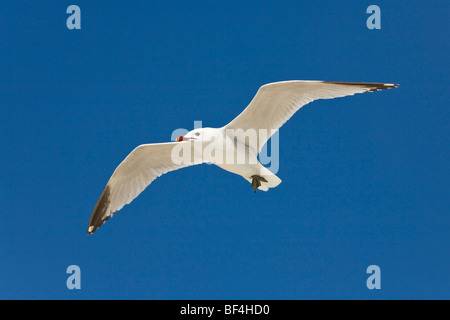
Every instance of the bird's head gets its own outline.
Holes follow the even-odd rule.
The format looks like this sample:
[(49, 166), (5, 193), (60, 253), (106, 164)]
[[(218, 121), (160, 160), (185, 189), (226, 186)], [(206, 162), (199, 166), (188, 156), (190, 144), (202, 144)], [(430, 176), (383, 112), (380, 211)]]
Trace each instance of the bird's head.
[(189, 132), (184, 136), (179, 136), (176, 140), (176, 142), (187, 141), (193, 141), (198, 142), (207, 143), (211, 142), (214, 137), (216, 129), (210, 128), (199, 128), (193, 130)]

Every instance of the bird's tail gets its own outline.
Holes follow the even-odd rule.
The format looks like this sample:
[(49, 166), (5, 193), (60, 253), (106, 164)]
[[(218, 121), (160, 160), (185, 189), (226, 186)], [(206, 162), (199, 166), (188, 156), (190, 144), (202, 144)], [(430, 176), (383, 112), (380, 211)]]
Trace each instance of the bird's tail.
[(260, 164), (260, 173), (259, 175), (267, 181), (261, 180), (261, 187), (260, 185), (258, 189), (264, 191), (268, 191), (269, 188), (275, 188), (283, 181), (279, 178), (269, 170)]

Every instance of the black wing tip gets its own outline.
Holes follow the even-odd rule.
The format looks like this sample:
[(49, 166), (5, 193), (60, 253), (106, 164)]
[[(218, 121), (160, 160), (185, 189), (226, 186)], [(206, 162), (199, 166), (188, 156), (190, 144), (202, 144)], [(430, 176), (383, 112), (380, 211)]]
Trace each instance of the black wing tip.
[(342, 85), (352, 85), (364, 87), (368, 89), (367, 92), (371, 92), (383, 90), (388, 89), (396, 88), (400, 85), (399, 84), (393, 83), (374, 83), (354, 82), (343, 82), (327, 81), (323, 81), (324, 83), (328, 83)]
[(111, 215), (107, 213), (111, 201), (110, 198), (110, 187), (107, 185), (99, 198), (91, 216), (87, 233), (88, 235), (92, 234), (107, 221), (108, 221)]
[(107, 221), (116, 213), (114, 212), (102, 219), (101, 219), (99, 223), (91, 225), (91, 223), (88, 228), (87, 234), (90, 235), (96, 232), (97, 228), (98, 229)]

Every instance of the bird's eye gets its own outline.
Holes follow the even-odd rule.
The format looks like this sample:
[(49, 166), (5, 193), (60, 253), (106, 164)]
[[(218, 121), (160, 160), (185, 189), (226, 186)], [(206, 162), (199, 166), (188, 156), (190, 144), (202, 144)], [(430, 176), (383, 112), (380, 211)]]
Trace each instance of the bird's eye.
[(195, 135), (198, 136), (201, 134), (198, 132), (196, 132)]

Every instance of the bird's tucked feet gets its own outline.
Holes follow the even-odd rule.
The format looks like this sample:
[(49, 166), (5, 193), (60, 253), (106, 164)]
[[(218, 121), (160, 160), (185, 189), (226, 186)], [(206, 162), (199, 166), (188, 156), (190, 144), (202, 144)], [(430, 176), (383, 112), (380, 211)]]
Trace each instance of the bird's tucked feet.
[(269, 182), (264, 178), (262, 177), (257, 175), (253, 175), (252, 177), (251, 175), (252, 181), (251, 185), (254, 190), (255, 194), (257, 190), (261, 185), (261, 181), (265, 182)]

